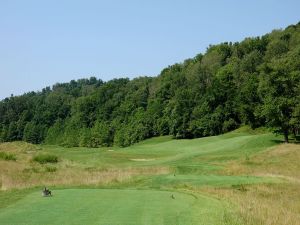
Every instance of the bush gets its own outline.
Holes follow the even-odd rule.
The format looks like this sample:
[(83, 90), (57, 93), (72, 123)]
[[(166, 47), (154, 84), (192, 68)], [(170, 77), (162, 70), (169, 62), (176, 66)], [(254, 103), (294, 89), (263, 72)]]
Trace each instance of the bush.
[(12, 161), (16, 161), (16, 156), (13, 154), (4, 152), (0, 152), (0, 159), (6, 160), (7, 161), (11, 160)]
[(37, 162), (41, 164), (52, 163), (57, 163), (58, 161), (58, 157), (56, 155), (46, 154), (40, 154), (36, 156), (33, 159), (33, 161)]
[(46, 172), (56, 172), (57, 170), (57, 168), (52, 166), (46, 166), (45, 169)]

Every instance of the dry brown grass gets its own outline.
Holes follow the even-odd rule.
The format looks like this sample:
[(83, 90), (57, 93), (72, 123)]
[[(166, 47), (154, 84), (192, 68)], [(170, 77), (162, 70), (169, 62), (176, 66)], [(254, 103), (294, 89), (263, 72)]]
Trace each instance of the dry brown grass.
[(47, 172), (48, 168), (52, 169), (55, 166), (40, 165), (34, 164), (30, 167), (15, 163), (13, 166), (11, 162), (1, 162), (0, 167), (1, 179), (0, 184), (2, 190), (17, 189), (39, 186), (62, 185), (106, 185), (113, 182), (124, 182), (129, 180), (136, 176), (143, 175), (148, 175), (165, 174), (169, 173), (169, 169), (165, 167), (156, 167), (134, 168), (111, 168), (104, 170), (88, 170), (66, 166), (64, 167), (58, 166), (55, 172)]
[(41, 149), (37, 146), (29, 143), (23, 142), (19, 141), (21, 142), (14, 142), (0, 143), (0, 151), (3, 151), (17, 153), (23, 153), (34, 152), (39, 150)]
[(285, 177), (289, 180), (290, 179), (295, 180), (300, 180), (300, 162), (299, 164), (300, 156), (300, 145), (294, 144), (281, 144), (280, 146), (274, 147), (263, 153), (254, 156), (244, 160), (236, 161), (229, 163), (223, 173), (232, 174), (249, 174), (263, 176), (272, 176)]
[(241, 191), (236, 189), (224, 188), (220, 188), (216, 189), (212, 188), (206, 188), (201, 191), (209, 193), (221, 199), (227, 199), (238, 207), (239, 216), (241, 217), (243, 224), (248, 225), (300, 225), (300, 201), (299, 203), (300, 196), (299, 185), (291, 183), (292, 184), (276, 184), (268, 185), (264, 184), (248, 186), (246, 187), (246, 191)]
[(243, 187), (229, 188), (211, 188), (207, 187), (200, 190), (201, 191), (212, 194), (219, 198), (228, 200), (238, 207), (238, 210), (244, 224), (249, 225), (300, 225), (300, 145), (292, 144), (283, 144), (276, 147), (272, 148), (265, 152), (244, 160), (236, 161), (229, 163), (226, 169), (222, 173), (237, 175), (247, 174), (247, 175), (270, 176), (282, 178), (284, 179), (284, 183), (270, 184), (248, 185)]
[(6, 143), (0, 144), (0, 151), (15, 153), (17, 156), (17, 161), (6, 161), (0, 160), (0, 190), (20, 189), (29, 187), (59, 185), (105, 185), (118, 182), (126, 182), (136, 176), (166, 174), (170, 172), (169, 167), (130, 167), (118, 168), (114, 167), (105, 169), (101, 168), (85, 168), (70, 161), (62, 160), (57, 164), (53, 165), (49, 164), (41, 165), (38, 163), (32, 161), (32, 157), (39, 152), (39, 148), (33, 145), (21, 142), (15, 142), (13, 143)]
[(122, 182), (127, 181), (138, 175), (145, 175), (164, 174), (169, 173), (169, 169), (166, 167), (145, 167), (133, 168), (129, 167), (121, 168), (112, 168), (102, 169), (92, 168), (88, 169), (77, 167), (70, 162), (61, 162), (57, 165), (40, 165), (31, 161), (28, 159), (18, 160), (17, 162), (5, 161), (0, 161), (0, 171), (1, 177), (0, 184), (1, 190), (19, 189), (38, 186), (65, 185), (105, 185), (114, 182)]

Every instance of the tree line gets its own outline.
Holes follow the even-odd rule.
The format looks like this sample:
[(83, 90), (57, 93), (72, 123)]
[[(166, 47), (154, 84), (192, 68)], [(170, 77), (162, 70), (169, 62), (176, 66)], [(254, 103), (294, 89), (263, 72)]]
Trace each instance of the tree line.
[(156, 77), (139, 77), (131, 80), (127, 78), (115, 79), (105, 82), (94, 77), (72, 81), (68, 83), (58, 83), (39, 92), (31, 92), (18, 96), (13, 96), (6, 98), (0, 102), (0, 142), (22, 140), (33, 143), (41, 143), (56, 144), (66, 146), (79, 146), (94, 147), (115, 145), (120, 146), (128, 146), (132, 144), (151, 137), (163, 135), (172, 135), (176, 138), (195, 138), (221, 134), (237, 128), (242, 125), (249, 125), (253, 128), (268, 126), (277, 132), (282, 133), (287, 143), (290, 134), (297, 135), (300, 127), (300, 23), (289, 26), (283, 30), (275, 30), (261, 37), (247, 38), (240, 42), (233, 43), (229, 42), (209, 46), (204, 54), (199, 54), (195, 57), (167, 67)]

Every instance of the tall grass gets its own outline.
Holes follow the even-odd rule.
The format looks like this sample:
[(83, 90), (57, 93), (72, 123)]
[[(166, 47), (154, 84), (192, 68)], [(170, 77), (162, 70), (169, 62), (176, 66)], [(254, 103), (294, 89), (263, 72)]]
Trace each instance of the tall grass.
[[(17, 165), (9, 170), (4, 172), (1, 177), (1, 189), (4, 190), (19, 189), (40, 186), (51, 186), (55, 185), (62, 186), (83, 186), (90, 185), (103, 186), (113, 184), (123, 185), (121, 183), (132, 181), (134, 177), (163, 174), (171, 173), (167, 167), (156, 167), (134, 168), (113, 168), (102, 170), (88, 170), (80, 168), (74, 168), (67, 166), (49, 169), (49, 167), (39, 166), (29, 169), (21, 165)], [(0, 164), (0, 172), (6, 170), (2, 169)]]
[(16, 159), (17, 159), (15, 154), (3, 152), (0, 152), (0, 159), (8, 161), (16, 161)]
[(39, 154), (33, 157), (33, 161), (37, 162), (41, 164), (52, 163), (57, 163), (58, 161), (58, 156), (51, 154)]
[(239, 216), (242, 220), (242, 224), (247, 225), (300, 225), (300, 172), (300, 145), (292, 144), (283, 144), (272, 148), (262, 153), (252, 156), (247, 160), (243, 159), (231, 162), (223, 172), (235, 175), (245, 174), (262, 176), (275, 177), (282, 179), (281, 183), (266, 184), (246, 185), (242, 190), (236, 187), (230, 188), (208, 188), (201, 190), (203, 191), (215, 195), (219, 198), (228, 199), (238, 207), (239, 212)]

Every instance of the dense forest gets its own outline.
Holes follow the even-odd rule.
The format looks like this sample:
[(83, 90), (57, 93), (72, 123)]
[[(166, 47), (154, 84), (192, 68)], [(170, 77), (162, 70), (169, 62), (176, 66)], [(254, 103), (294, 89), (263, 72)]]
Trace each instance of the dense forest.
[(242, 125), (248, 125), (254, 128), (264, 126), (271, 127), (274, 131), (282, 133), (287, 143), (289, 134), (297, 135), (300, 125), (300, 24), (288, 26), (285, 30), (275, 30), (261, 37), (248, 38), (238, 43), (227, 42), (216, 45), (209, 46), (205, 54), (200, 54), (195, 57), (163, 69), (158, 77), (141, 77), (130, 80), (126, 78), (122, 79), (115, 79), (105, 82), (94, 77), (72, 81), (68, 83), (58, 83), (39, 92), (31, 92), (18, 96), (12, 96), (0, 101), (0, 142), (22, 140), (33, 143), (43, 143), (70, 146), (81, 146), (94, 147), (115, 145), (120, 146), (127, 146), (153, 136), (172, 135), (176, 138), (194, 138), (221, 134), (237, 128)]

